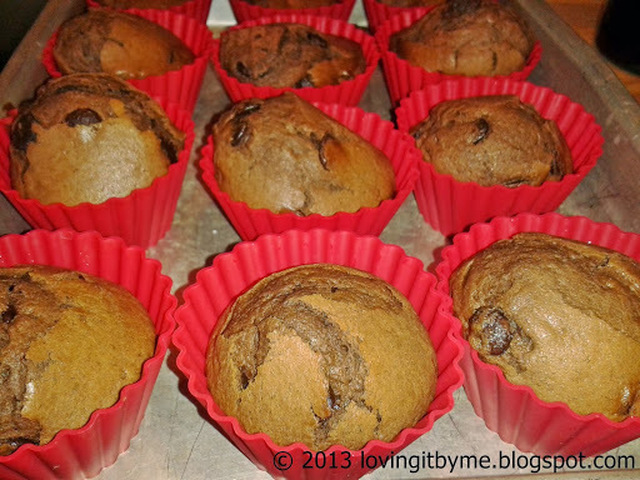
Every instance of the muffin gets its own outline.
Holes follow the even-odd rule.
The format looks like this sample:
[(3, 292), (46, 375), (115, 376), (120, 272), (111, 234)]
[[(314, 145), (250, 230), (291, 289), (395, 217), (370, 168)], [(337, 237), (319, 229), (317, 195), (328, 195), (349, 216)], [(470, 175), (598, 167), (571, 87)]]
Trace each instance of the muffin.
[(267, 209), (275, 213), (293, 212), (302, 216), (317, 214), (328, 216), (338, 212), (354, 212), (364, 207), (376, 207), (384, 200), (393, 197), (395, 190), (395, 175), (390, 161), (381, 151), (312, 105), (290, 92), (264, 100), (254, 99), (241, 102), (222, 114), (213, 127), (215, 178), (220, 189), (236, 201), (245, 203), (253, 209)]
[(508, 75), (524, 68), (535, 44), (534, 36), (525, 21), (507, 5), (491, 0), (450, 0), (445, 3), (437, 6), (409, 27), (392, 35), (389, 44), (389, 49), (403, 59), (430, 72), (439, 72), (447, 75), (482, 76)]
[(44, 266), (31, 265), (0, 269), (0, 304), (3, 312), (0, 327), (0, 367), (4, 385), (0, 392), (0, 455), (8, 455), (25, 443), (40, 445), (48, 443), (61, 429), (76, 429), (84, 425), (95, 410), (113, 405), (118, 400), (121, 388), (140, 379), (142, 363), (154, 354), (156, 339), (154, 326), (145, 309), (136, 298), (122, 287), (85, 273)]
[(111, 198), (126, 196), (134, 190), (149, 186), (155, 179), (166, 174), (171, 164), (176, 162), (184, 144), (185, 135), (173, 125), (162, 108), (144, 93), (135, 89), (122, 80), (107, 74), (74, 74), (49, 81), (40, 88), (32, 101), (21, 106), (11, 127), (10, 162), (11, 185), (23, 198), (39, 200), (43, 204), (61, 203), (70, 207), (85, 202), (96, 204)]
[(425, 330), (410, 303), (389, 284), (365, 272), (336, 265), (316, 264), (292, 268), (266, 277), (241, 296), (225, 311), (212, 335), (207, 354), (207, 373), (208, 384), (215, 401), (226, 414), (236, 417), (248, 433), (265, 432), (280, 446), (300, 442), (315, 450), (324, 450), (335, 443), (351, 449), (360, 449), (371, 439), (391, 441), (402, 429), (413, 426), (426, 412), (434, 396), (437, 376), (436, 355)]
[(357, 42), (344, 37), (323, 33), (308, 25), (289, 23), (272, 23), (264, 25), (255, 25), (245, 28), (237, 28), (226, 31), (221, 35), (220, 48), (220, 60), (222, 68), (232, 77), (244, 83), (250, 83), (256, 86), (266, 86), (276, 88), (285, 88), (321, 87), (339, 84), (353, 79), (365, 71), (366, 63), (361, 46)]
[(63, 23), (58, 31), (55, 45), (52, 53), (57, 66), (62, 74), (97, 72), (109, 73), (125, 79), (140, 79), (178, 70), (193, 63), (195, 59), (193, 52), (176, 36), (168, 30), (151, 21), (139, 16), (108, 9), (94, 8)]
[(509, 383), (530, 386), (539, 398), (546, 402), (563, 402), (581, 416), (597, 412), (616, 422), (640, 414), (640, 366), (628, 360), (640, 356), (640, 264), (620, 253), (597, 246), (540, 233), (522, 233), (507, 239), (498, 241), (461, 264), (452, 274), (449, 282), (454, 314), (462, 321), (464, 335), (483, 361), (500, 367)]
[(432, 108), (428, 117), (411, 130), (425, 161), (431, 163), (438, 173), (452, 176), (459, 182), (475, 182), (483, 186), (503, 185), (509, 187), (524, 185), (538, 186), (547, 181), (558, 181), (573, 171), (572, 156), (564, 138), (555, 122), (543, 118), (534, 107), (522, 102), (516, 95), (492, 95), (443, 101)]

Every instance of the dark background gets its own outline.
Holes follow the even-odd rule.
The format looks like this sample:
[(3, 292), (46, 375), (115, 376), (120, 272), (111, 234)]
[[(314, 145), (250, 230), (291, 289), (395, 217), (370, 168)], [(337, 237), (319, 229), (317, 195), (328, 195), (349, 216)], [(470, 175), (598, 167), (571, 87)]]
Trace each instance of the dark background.
[(2, 70), (16, 48), (25, 34), (29, 29), (46, 3), (46, 0), (0, 0), (0, 71)]

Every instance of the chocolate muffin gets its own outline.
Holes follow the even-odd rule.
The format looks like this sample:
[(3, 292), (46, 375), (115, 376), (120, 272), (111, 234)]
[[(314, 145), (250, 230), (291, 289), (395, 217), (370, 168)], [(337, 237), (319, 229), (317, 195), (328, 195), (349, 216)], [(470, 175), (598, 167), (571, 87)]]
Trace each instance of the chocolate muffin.
[(450, 0), (445, 3), (437, 6), (409, 27), (391, 36), (389, 48), (401, 58), (430, 72), (437, 72), (448, 75), (477, 76), (487, 76), (506, 75), (523, 69), (535, 43), (535, 38), (527, 24), (506, 4), (490, 0)]
[(413, 128), (412, 133), (425, 161), (431, 163), (438, 173), (450, 175), (460, 182), (475, 182), (483, 186), (503, 185), (510, 187), (525, 185), (539, 186), (546, 181), (557, 181), (573, 171), (571, 153), (561, 132), (553, 121), (544, 119), (531, 105), (521, 102), (517, 96), (498, 95), (466, 98), (444, 101), (434, 106), (425, 120)]
[(8, 455), (24, 444), (45, 445), (62, 429), (76, 429), (84, 425), (95, 410), (109, 407), (117, 402), (121, 388), (139, 379), (143, 362), (154, 354), (155, 346), (155, 329), (144, 307), (124, 288), (88, 274), (41, 266), (0, 268), (0, 307), (2, 314), (0, 325), (0, 368), (2, 384), (0, 391), (0, 455)]
[(392, 441), (401, 430), (412, 426), (424, 416), (435, 394), (437, 367), (435, 353), (425, 329), (411, 305), (395, 288), (376, 277), (352, 268), (325, 264), (316, 264), (291, 268), (268, 276), (238, 298), (221, 316), (212, 335), (207, 353), (206, 370), (209, 388), (217, 404), (226, 414), (237, 418), (247, 433), (265, 432), (278, 446), (301, 442), (313, 450), (322, 450), (337, 444), (357, 450), (371, 440)]
[(227, 30), (221, 35), (220, 52), (221, 65), (231, 76), (245, 83), (276, 88), (285, 88), (320, 87), (339, 84), (344, 81), (351, 80), (366, 70), (366, 63), (361, 47), (357, 42), (338, 36), (325, 34), (309, 26), (299, 24), (278, 23)]
[(250, 208), (266, 208), (275, 213), (294, 212), (299, 215), (318, 214), (328, 216), (338, 212), (354, 212), (363, 207), (376, 207), (384, 200), (393, 197), (395, 190), (395, 175), (389, 159), (375, 147), (314, 106), (291, 93), (263, 100), (253, 99), (237, 103), (219, 118), (213, 129), (215, 177), (220, 189), (229, 194), (233, 200), (247, 203)]
[(75, 74), (51, 80), (39, 88), (34, 99), (20, 107), (11, 128), (10, 171), (12, 187), (24, 198), (34, 198), (44, 204), (59, 203), (70, 206), (85, 202), (101, 203), (110, 198), (127, 196), (135, 189), (147, 187), (158, 177), (166, 174), (171, 163), (176, 162), (184, 142), (184, 133), (175, 128), (162, 108), (147, 95), (122, 80), (106, 74)]
[(98, 4), (102, 6), (118, 9), (130, 9), (134, 8), (143, 9), (168, 9), (176, 6), (180, 6), (192, 0), (93, 0)]
[(98, 72), (110, 73), (125, 79), (137, 79), (165, 74), (170, 71), (174, 71), (192, 63), (195, 58), (190, 49), (170, 31), (153, 22), (142, 17), (114, 10), (94, 8), (85, 13), (67, 20), (60, 28), (53, 50), (53, 56), (59, 70), (64, 74)]
[(242, 0), (249, 4), (265, 8), (282, 9), (297, 9), (316, 8), (326, 6), (330, 6), (341, 2), (339, 0)]
[(598, 412), (617, 422), (640, 414), (640, 365), (634, 361), (640, 354), (640, 264), (622, 254), (600, 247), (539, 233), (524, 233), (507, 240), (499, 241), (464, 262), (451, 276), (450, 284), (454, 313), (462, 322), (464, 335), (483, 361), (498, 366), (510, 383), (530, 386), (539, 398), (547, 402), (563, 401), (575, 412), (582, 415)]

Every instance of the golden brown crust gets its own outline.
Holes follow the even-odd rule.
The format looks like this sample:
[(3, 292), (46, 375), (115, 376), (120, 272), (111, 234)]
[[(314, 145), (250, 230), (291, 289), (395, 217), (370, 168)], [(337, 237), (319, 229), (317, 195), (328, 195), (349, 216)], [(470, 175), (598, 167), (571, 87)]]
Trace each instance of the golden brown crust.
[(53, 55), (58, 68), (63, 74), (101, 72), (113, 74), (125, 79), (132, 79), (165, 74), (170, 71), (178, 70), (184, 66), (193, 63), (194, 55), (174, 34), (155, 23), (142, 17), (108, 9), (90, 9), (87, 13), (68, 19), (59, 29), (57, 39), (53, 49)]
[(280, 446), (301, 441), (314, 450), (321, 450), (335, 444), (358, 450), (371, 439), (390, 441), (403, 429), (412, 426), (424, 416), (434, 396), (437, 373), (435, 353), (425, 330), (408, 301), (390, 285), (364, 272), (334, 265), (318, 264), (292, 268), (266, 277), (235, 301), (221, 317), (212, 336), (207, 355), (207, 377), (214, 399), (226, 414), (236, 417), (248, 433), (265, 432)]
[(528, 26), (508, 5), (490, 0), (451, 0), (436, 7), (411, 26), (391, 36), (390, 50), (395, 52), (401, 58), (430, 72), (438, 72), (449, 75), (478, 76), (506, 75), (523, 69), (535, 43), (535, 39)]
[(462, 264), (451, 276), (450, 283), (455, 315), (462, 321), (464, 334), (483, 361), (500, 367), (509, 382), (530, 386), (543, 401), (562, 401), (579, 414), (599, 412), (616, 421), (640, 414), (640, 366), (633, 359), (640, 355), (640, 265), (628, 257), (607, 249), (543, 234), (523, 233), (510, 239), (497, 242)]
[(32, 101), (21, 106), (11, 128), (11, 185), (24, 198), (34, 198), (46, 204), (59, 202), (69, 206), (85, 202), (100, 203), (110, 198), (127, 196), (134, 189), (147, 187), (157, 178), (167, 173), (170, 164), (176, 162), (184, 143), (184, 134), (172, 125), (165, 112), (149, 96), (117, 78), (106, 74), (74, 74), (49, 81), (40, 88)]
[(544, 119), (532, 106), (521, 102), (517, 96), (499, 95), (445, 101), (432, 108), (427, 118), (412, 130), (418, 148), (422, 151), (424, 160), (432, 164), (438, 173), (450, 175), (460, 182), (475, 182), (483, 186), (504, 185), (510, 187), (525, 185), (539, 186), (546, 181), (557, 181), (573, 171), (571, 153), (561, 132), (554, 121)]
[(47, 444), (61, 428), (80, 428), (96, 409), (109, 407), (116, 402), (122, 387), (138, 380), (143, 362), (153, 355), (155, 347), (155, 331), (146, 311), (134, 296), (119, 286), (87, 274), (43, 266), (0, 268), (0, 377), (2, 381), (0, 392), (0, 455), (10, 454), (23, 443)]
[(339, 212), (354, 212), (363, 207), (376, 207), (384, 200), (394, 196), (395, 178), (391, 163), (385, 155), (363, 139), (294, 94), (287, 94), (265, 100), (253, 99), (241, 102), (220, 117), (213, 130), (213, 136), (216, 148), (214, 159), (216, 171), (216, 179), (221, 190), (227, 192), (233, 200), (245, 202), (252, 208), (266, 208), (276, 213), (294, 212), (300, 215), (318, 214), (329, 215)]
[(357, 42), (338, 36), (325, 34), (309, 26), (298, 24), (277, 23), (230, 30), (221, 34), (220, 59), (222, 66), (230, 75), (242, 82), (277, 88), (323, 87), (329, 85), (336, 85), (347, 80), (351, 80), (365, 71), (366, 63), (361, 47)]

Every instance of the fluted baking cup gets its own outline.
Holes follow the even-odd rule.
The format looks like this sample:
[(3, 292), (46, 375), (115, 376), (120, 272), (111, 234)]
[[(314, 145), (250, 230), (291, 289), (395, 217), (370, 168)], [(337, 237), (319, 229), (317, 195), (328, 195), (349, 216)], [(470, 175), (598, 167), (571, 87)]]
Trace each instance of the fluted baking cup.
[(24, 444), (9, 456), (0, 456), (0, 477), (4, 480), (24, 480), (75, 479), (93, 477), (102, 469), (116, 461), (119, 454), (128, 449), (131, 440), (137, 433), (166, 352), (174, 326), (173, 314), (177, 301), (170, 292), (172, 280), (161, 274), (161, 264), (155, 260), (146, 258), (143, 249), (126, 246), (122, 240), (114, 237), (105, 238), (94, 232), (79, 233), (64, 229), (52, 232), (35, 230), (23, 235), (6, 235), (0, 239), (0, 267), (24, 264), (40, 264), (81, 271), (123, 286), (141, 302), (155, 325), (157, 339), (154, 355), (143, 364), (140, 380), (121, 389), (119, 400), (111, 408), (96, 410), (91, 416), (87, 424), (78, 429), (60, 431), (51, 442), (42, 446)]
[[(220, 38), (213, 40), (213, 46), (212, 61), (216, 72), (226, 92), (232, 101), (236, 102), (250, 98), (266, 98), (279, 95), (286, 91), (290, 91), (311, 102), (340, 103), (346, 105), (354, 106), (358, 104), (377, 66), (380, 55), (374, 38), (354, 25), (334, 18), (300, 14), (279, 14), (271, 16), (244, 22), (229, 29), (249, 28), (253, 26), (277, 23), (296, 23), (309, 26), (323, 33), (345, 38), (355, 41), (361, 46), (366, 64), (365, 71), (350, 80), (344, 81), (337, 85), (330, 85), (322, 87), (284, 88), (261, 87), (248, 83), (244, 83), (229, 75), (222, 66), (220, 58)], [(221, 36), (225, 35), (224, 31)]]
[[(488, 428), (498, 433), (505, 442), (513, 444), (522, 451), (543, 455), (557, 455), (570, 456), (582, 454), (586, 456), (601, 454), (640, 436), (640, 418), (629, 418), (622, 422), (613, 422), (602, 414), (578, 415), (561, 402), (542, 402), (529, 387), (511, 384), (498, 367), (484, 363), (465, 340), (465, 353), (461, 364), (465, 374), (465, 391), (477, 415), (483, 418)], [(553, 213), (543, 215), (521, 214), (511, 218), (499, 217), (488, 223), (476, 224), (467, 232), (456, 235), (453, 239), (453, 244), (444, 248), (442, 252), (442, 260), (437, 266), (438, 290), (449, 295), (449, 279), (453, 271), (467, 259), (499, 240), (509, 238), (520, 232), (539, 232), (601, 246), (620, 252), (640, 262), (640, 235), (621, 231), (617, 226), (607, 223), (597, 223), (585, 217), (568, 217)], [(454, 318), (450, 299), (447, 303), (447, 316)]]
[(254, 5), (242, 0), (230, 0), (230, 5), (238, 23), (274, 15), (281, 14), (287, 15), (292, 14), (301, 14), (319, 16), (324, 16), (348, 22), (356, 0), (341, 0), (332, 5), (312, 8), (290, 9), (282, 9), (268, 8)]
[(208, 137), (207, 143), (202, 149), (199, 163), (203, 181), (242, 239), (251, 240), (264, 233), (279, 233), (292, 228), (303, 230), (322, 228), (329, 230), (347, 230), (362, 234), (379, 235), (413, 189), (418, 176), (418, 162), (422, 161), (420, 152), (416, 149), (412, 138), (396, 130), (391, 122), (384, 120), (376, 114), (366, 112), (356, 107), (349, 107), (337, 104), (314, 103), (313, 104), (382, 151), (390, 159), (396, 178), (396, 191), (394, 197), (383, 201), (378, 207), (365, 207), (353, 213), (340, 212), (330, 216), (315, 214), (307, 216), (300, 216), (294, 213), (274, 213), (266, 209), (256, 209), (249, 207), (246, 203), (232, 200), (228, 194), (220, 190), (216, 180), (213, 159), (215, 155), (215, 147), (212, 136)]
[[(176, 14), (185, 15), (193, 18), (202, 24), (206, 24), (211, 6), (212, 0), (189, 0), (182, 4), (167, 8), (166, 10)], [(99, 3), (94, 0), (86, 0), (87, 6), (90, 8), (104, 8)]]
[[(402, 7), (389, 5), (382, 3), (378, 0), (362, 0), (365, 13), (367, 18), (370, 31), (376, 32), (381, 25), (390, 18), (396, 15), (401, 14), (404, 12), (409, 12), (418, 8), (431, 8), (429, 7)], [(432, 4), (440, 3), (434, 0)]]
[(46, 205), (35, 199), (24, 199), (11, 185), (10, 172), (9, 131), (13, 116), (0, 119), (0, 190), (14, 207), (33, 228), (52, 230), (60, 228), (71, 228), (78, 231), (95, 230), (105, 236), (118, 236), (124, 239), (126, 243), (146, 248), (155, 245), (171, 227), (194, 139), (194, 128), (190, 112), (185, 111), (175, 104), (170, 104), (158, 99), (161, 104), (176, 127), (186, 133), (184, 149), (178, 154), (178, 161), (170, 166), (167, 174), (154, 180), (149, 187), (135, 190), (126, 197), (110, 199), (100, 204), (83, 203), (75, 206), (68, 206), (58, 203)]
[[(397, 452), (431, 429), (434, 422), (453, 407), (453, 393), (462, 382), (462, 376), (457, 364), (461, 351), (457, 335), (459, 329), (453, 317), (442, 323), (441, 302), (448, 298), (432, 289), (435, 279), (424, 270), (420, 260), (407, 256), (400, 247), (382, 243), (377, 237), (356, 235), (350, 232), (332, 232), (318, 229), (310, 231), (291, 230), (279, 235), (265, 235), (252, 242), (241, 242), (231, 252), (217, 256), (210, 267), (206, 267), (198, 273), (195, 283), (184, 291), (185, 302), (176, 312), (177, 329), (173, 339), (179, 351), (176, 364), (188, 380), (188, 389), (192, 396), (205, 407), (209, 416), (238, 448), (255, 464), (275, 476), (292, 479), (313, 478), (356, 478), (366, 473), (368, 469), (359, 462), (360, 454), (375, 455), (385, 458)], [(348, 451), (340, 446), (334, 446), (323, 452), (313, 454), (309, 470), (303, 466), (309, 454), (303, 454), (310, 449), (299, 443), (287, 446), (276, 445), (266, 434), (246, 434), (236, 419), (225, 415), (215, 403), (207, 388), (205, 373), (205, 356), (210, 337), (217, 320), (226, 307), (238, 296), (260, 279), (272, 273), (294, 266), (314, 263), (329, 263), (353, 267), (375, 275), (395, 286), (411, 303), (428, 331), (437, 353), (439, 373), (435, 397), (426, 415), (414, 427), (403, 430), (392, 442), (370, 441), (359, 451), (350, 451), (347, 458), (342, 452)], [(340, 468), (319, 468), (321, 458), (332, 458), (331, 454), (340, 459)], [(286, 462), (291, 459), (291, 467), (285, 471)]]
[(432, 227), (447, 236), (462, 231), (473, 223), (485, 221), (495, 216), (507, 216), (525, 212), (540, 214), (555, 210), (567, 197), (595, 165), (602, 153), (603, 137), (594, 117), (579, 104), (549, 88), (537, 86), (532, 83), (486, 77), (443, 82), (413, 93), (395, 110), (399, 129), (406, 132), (427, 117), (431, 108), (442, 101), (486, 95), (516, 94), (524, 103), (532, 105), (543, 117), (556, 122), (570, 149), (573, 160), (574, 172), (565, 176), (561, 181), (548, 181), (537, 187), (527, 185), (511, 188), (500, 185), (487, 187), (471, 182), (458, 182), (451, 176), (437, 173), (431, 164), (423, 161), (419, 162), (420, 176), (415, 188), (415, 197), (422, 216)]
[[(204, 76), (213, 48), (213, 36), (206, 26), (191, 17), (174, 13), (168, 10), (146, 10), (130, 9), (122, 12), (139, 16), (156, 23), (171, 32), (185, 44), (192, 52), (195, 58), (191, 64), (184, 66), (178, 70), (168, 72), (163, 75), (151, 76), (140, 79), (131, 79), (127, 81), (137, 88), (152, 96), (163, 97), (169, 102), (175, 103), (192, 113), (198, 99)], [(42, 55), (42, 62), (49, 75), (55, 78), (62, 75), (55, 62), (53, 51), (58, 35), (57, 30), (45, 45)]]
[[(388, 49), (390, 40), (393, 34), (409, 27), (433, 9), (432, 7), (408, 9), (392, 17), (381, 25), (375, 33), (375, 38), (381, 53), (383, 72), (387, 87), (393, 106), (397, 106), (400, 101), (414, 91), (422, 89), (428, 85), (435, 84), (447, 80), (474, 78), (483, 78), (481, 77), (467, 77), (459, 75), (446, 75), (439, 72), (429, 72), (422, 68), (413, 65)], [(528, 77), (539, 62), (542, 55), (542, 48), (540, 42), (536, 41), (532, 51), (523, 69), (504, 76), (496, 76), (490, 78), (507, 79), (521, 81)]]

